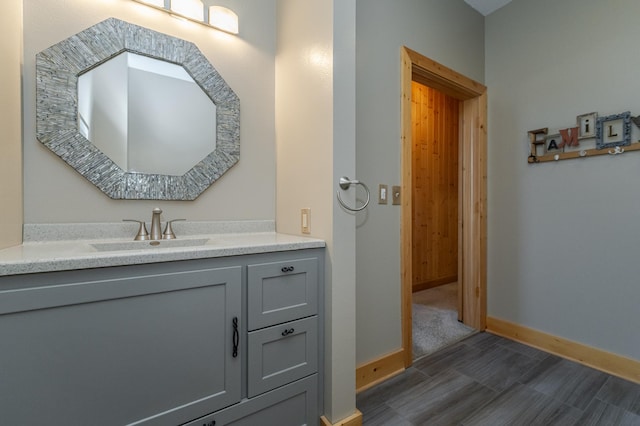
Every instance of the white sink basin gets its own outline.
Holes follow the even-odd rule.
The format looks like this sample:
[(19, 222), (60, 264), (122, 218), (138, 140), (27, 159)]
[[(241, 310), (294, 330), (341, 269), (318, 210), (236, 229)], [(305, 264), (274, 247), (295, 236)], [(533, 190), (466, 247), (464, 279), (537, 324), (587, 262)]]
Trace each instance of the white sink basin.
[(204, 245), (210, 240), (207, 238), (200, 239), (185, 239), (142, 241), (111, 242), (90, 244), (90, 245), (99, 251), (112, 251), (135, 250), (148, 250), (164, 248), (189, 247), (200, 246)]

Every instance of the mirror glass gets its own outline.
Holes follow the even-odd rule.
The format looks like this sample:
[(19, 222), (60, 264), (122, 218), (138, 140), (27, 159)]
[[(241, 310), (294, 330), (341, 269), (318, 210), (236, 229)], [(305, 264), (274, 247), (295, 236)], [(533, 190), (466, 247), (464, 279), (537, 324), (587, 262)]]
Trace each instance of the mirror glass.
[(213, 66), (193, 43), (115, 19), (111, 17), (36, 54), (36, 135), (38, 140), (111, 198), (120, 199), (193, 200), (239, 161), (240, 149), (239, 99)]
[(182, 66), (128, 52), (124, 52), (81, 75), (78, 80), (78, 124), (80, 133), (125, 171), (133, 173), (152, 173), (181, 176), (216, 149), (216, 107)]

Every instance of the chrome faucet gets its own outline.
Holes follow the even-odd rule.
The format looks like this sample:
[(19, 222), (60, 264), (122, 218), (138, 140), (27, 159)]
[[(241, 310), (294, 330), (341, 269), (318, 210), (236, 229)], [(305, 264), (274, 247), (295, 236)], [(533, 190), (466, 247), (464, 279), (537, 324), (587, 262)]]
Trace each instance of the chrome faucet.
[(150, 240), (158, 240), (162, 239), (160, 216), (163, 210), (157, 207), (152, 210), (152, 216), (150, 236)]

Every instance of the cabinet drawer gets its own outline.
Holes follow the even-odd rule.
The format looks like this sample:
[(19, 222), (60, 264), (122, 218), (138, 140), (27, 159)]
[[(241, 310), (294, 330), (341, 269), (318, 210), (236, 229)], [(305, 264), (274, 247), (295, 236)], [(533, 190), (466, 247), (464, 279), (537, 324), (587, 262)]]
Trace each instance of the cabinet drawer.
[(317, 316), (287, 323), (248, 333), (248, 397), (252, 397), (290, 382), (311, 374), (317, 371), (318, 357), (317, 351), (318, 331)]
[(318, 299), (318, 258), (310, 258), (283, 262), (278, 262), (250, 265), (248, 267), (248, 330), (254, 330), (317, 314)]
[(257, 425), (264, 426), (292, 426), (319, 425), (317, 374), (311, 376), (251, 399), (236, 405), (188, 423), (183, 426), (253, 426)]

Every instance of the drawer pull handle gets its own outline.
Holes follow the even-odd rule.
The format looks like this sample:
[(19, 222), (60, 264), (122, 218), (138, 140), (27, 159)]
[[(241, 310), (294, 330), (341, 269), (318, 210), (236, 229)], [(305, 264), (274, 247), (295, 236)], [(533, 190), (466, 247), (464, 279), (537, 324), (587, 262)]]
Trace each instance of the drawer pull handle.
[(233, 321), (233, 350), (232, 355), (235, 359), (238, 355), (239, 337), (238, 322), (238, 318), (234, 317), (232, 323)]
[(282, 267), (281, 270), (284, 273), (290, 272), (294, 271), (294, 266), (284, 266), (286, 267)]
[(285, 330), (282, 332), (282, 336), (286, 336), (291, 334), (294, 333), (294, 328), (290, 328), (290, 329)]

